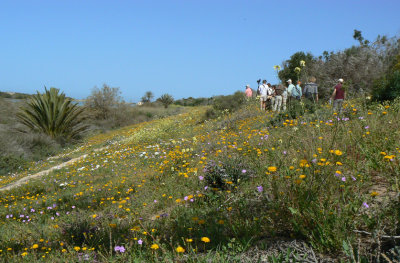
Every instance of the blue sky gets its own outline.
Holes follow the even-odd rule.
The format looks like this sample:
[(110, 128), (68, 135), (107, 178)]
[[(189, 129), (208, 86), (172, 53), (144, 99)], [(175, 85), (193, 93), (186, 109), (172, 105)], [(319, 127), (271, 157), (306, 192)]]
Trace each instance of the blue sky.
[(242, 89), (249, 83), (255, 89), (257, 78), (264, 78), (272, 83), (277, 81), (273, 66), (288, 58), (297, 51), (308, 51), (318, 56), (325, 50), (337, 51), (357, 43), (352, 37), (354, 29), (361, 30), (365, 39), (374, 40), (378, 34), (392, 36), (400, 34), (400, 21), (398, 17), (400, 1), (396, 0), (278, 1), (244, 1), (172, 0), (150, 1), (52, 0), (46, 1), (0, 0), (0, 91), (12, 91), (30, 93), (44, 90), (44, 86), (58, 88), (69, 96), (80, 99), (87, 98), (94, 86), (100, 87), (105, 83), (113, 87), (119, 87), (125, 101), (137, 102), (148, 89), (158, 97), (167, 92), (176, 98), (189, 97), (208, 97), (222, 94), (226, 95)]

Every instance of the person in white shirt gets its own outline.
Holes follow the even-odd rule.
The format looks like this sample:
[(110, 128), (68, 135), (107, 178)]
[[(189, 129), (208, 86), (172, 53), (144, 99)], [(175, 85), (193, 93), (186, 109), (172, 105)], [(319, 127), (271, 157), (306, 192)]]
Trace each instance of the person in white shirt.
[(267, 81), (265, 80), (263, 80), (263, 83), (258, 87), (260, 95), (260, 104), (261, 110), (265, 110), (266, 106), (266, 103), (268, 95), (268, 90)]

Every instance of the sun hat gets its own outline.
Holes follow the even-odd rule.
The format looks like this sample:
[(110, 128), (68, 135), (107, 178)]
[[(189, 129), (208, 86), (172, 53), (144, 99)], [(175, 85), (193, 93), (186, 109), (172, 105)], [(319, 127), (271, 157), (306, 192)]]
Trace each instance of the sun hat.
[(244, 87), (250, 87), (250, 85), (248, 84)]
[(343, 83), (345, 81), (341, 78), (337, 80), (339, 81), (337, 82)]
[(287, 82), (292, 82), (292, 80), (290, 79), (288, 79)]

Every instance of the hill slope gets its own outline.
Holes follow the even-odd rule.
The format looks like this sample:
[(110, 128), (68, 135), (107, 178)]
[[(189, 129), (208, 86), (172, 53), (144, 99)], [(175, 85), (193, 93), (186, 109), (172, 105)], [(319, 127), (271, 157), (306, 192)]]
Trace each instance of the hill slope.
[[(339, 117), (326, 106), (293, 120), (284, 115), (260, 112), (255, 102), (249, 102), (243, 109), (211, 121), (203, 121), (206, 108), (195, 108), (187, 113), (137, 125), (93, 137), (74, 151), (64, 154), (62, 158), (88, 153), (87, 157), (22, 186), (0, 193), (0, 256), (16, 263), (21, 259), (59, 262), (84, 260), (111, 261), (158, 261), (162, 260), (201, 261), (226, 261), (267, 260), (269, 254), (251, 251), (266, 251), (277, 239), (303, 240), (308, 244), (312, 253), (346, 257), (351, 258), (350, 250), (356, 246), (359, 239), (364, 240), (359, 253), (365, 255), (379, 255), (380, 250), (370, 251), (376, 242), (393, 247), (394, 243), (383, 238), (370, 239), (365, 235), (353, 232), (358, 231), (389, 236), (399, 235), (399, 158), (400, 144), (399, 103), (388, 106), (377, 105), (368, 107), (360, 101), (347, 105), (346, 113)], [(50, 167), (55, 160), (50, 160), (42, 167)], [(30, 172), (39, 170), (45, 168), (33, 168)], [(27, 176), (29, 171), (16, 177)], [(103, 150), (93, 151), (105, 146)]]

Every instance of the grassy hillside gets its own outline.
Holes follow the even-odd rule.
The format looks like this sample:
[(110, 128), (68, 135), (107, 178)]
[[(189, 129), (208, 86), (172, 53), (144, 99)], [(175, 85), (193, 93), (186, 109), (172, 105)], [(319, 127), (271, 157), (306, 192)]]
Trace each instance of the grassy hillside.
[[(400, 235), (399, 174), (400, 133), (399, 114), (400, 102), (389, 105), (369, 105), (364, 101), (353, 101), (346, 105), (346, 113), (339, 116), (327, 105), (320, 106), (314, 113), (307, 113), (295, 119), (289, 119), (286, 114), (276, 115), (259, 111), (257, 102), (250, 102), (237, 112), (224, 115), (214, 120), (203, 120), (207, 108), (198, 107), (182, 114), (139, 124), (92, 137), (83, 146), (64, 154), (62, 159), (88, 153), (88, 157), (69, 167), (58, 170), (42, 178), (9, 191), (0, 192), (0, 257), (10, 262), (33, 261), (64, 262), (69, 261), (128, 262), (174, 261), (187, 262), (239, 262), (264, 261), (285, 262), (285, 258), (320, 258), (348, 261), (363, 257), (365, 261), (393, 256), (397, 239), (386, 237)], [(283, 251), (275, 248), (282, 240), (302, 242), (308, 254), (302, 254), (294, 247)], [(20, 174), (18, 179), (42, 168), (33, 166), (30, 171)], [(50, 160), (42, 165), (49, 168), (55, 160)]]

